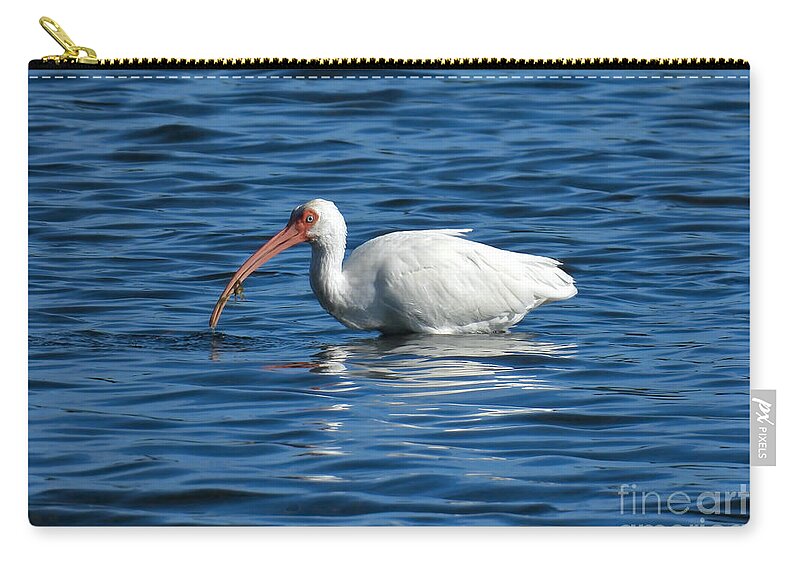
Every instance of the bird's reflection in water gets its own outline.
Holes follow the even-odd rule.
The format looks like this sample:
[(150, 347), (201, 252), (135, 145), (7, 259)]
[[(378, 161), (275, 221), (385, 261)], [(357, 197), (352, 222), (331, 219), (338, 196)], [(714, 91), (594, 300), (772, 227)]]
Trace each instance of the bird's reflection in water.
[[(434, 391), (439, 394), (508, 388), (512, 387), (525, 388), (547, 387), (546, 382), (536, 376), (536, 371), (546, 365), (551, 368), (558, 366), (558, 360), (569, 358), (575, 353), (576, 345), (564, 345), (534, 340), (532, 336), (521, 332), (489, 335), (416, 335), (368, 338), (345, 344), (326, 346), (307, 363), (290, 363), (277, 366), (307, 368), (312, 372), (349, 380), (364, 379), (389, 382), (393, 387), (403, 388), (406, 396), (422, 396)], [(408, 393), (409, 387), (419, 391)]]
[(210, 336), (209, 356), (209, 360), (213, 362), (220, 362), (220, 341), (218, 336), (212, 332)]
[(291, 415), (325, 436), (318, 442), (304, 441), (301, 446), (303, 458), (324, 461), (336, 456), (357, 454), (358, 444), (373, 445), (373, 439), (353, 438), (352, 434), (362, 428), (379, 432), (392, 441), (384, 451), (392, 461), (402, 458), (418, 460), (446, 458), (459, 461), (481, 461), (498, 459), (472, 444), (469, 434), (500, 425), (507, 429), (519, 422), (526, 424), (535, 416), (556, 413), (551, 397), (544, 406), (542, 389), (558, 388), (551, 380), (557, 371), (571, 367), (578, 346), (541, 341), (526, 333), (505, 333), (490, 335), (414, 335), (355, 339), (351, 342), (324, 346), (305, 361), (269, 363), (263, 367), (266, 371), (299, 369), (318, 375), (322, 381), (309, 388), (321, 397), (317, 406), (300, 409), (291, 407)]

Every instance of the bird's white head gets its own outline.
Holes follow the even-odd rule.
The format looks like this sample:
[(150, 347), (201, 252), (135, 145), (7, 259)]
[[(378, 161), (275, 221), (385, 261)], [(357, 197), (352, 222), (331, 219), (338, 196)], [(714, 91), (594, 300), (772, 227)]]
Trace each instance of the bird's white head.
[(300, 223), (303, 228), (306, 242), (324, 248), (345, 249), (347, 229), (345, 221), (341, 213), (333, 202), (318, 198), (296, 207), (290, 216), (289, 225)]
[(218, 299), (208, 324), (214, 328), (229, 297), (240, 289), (245, 279), (270, 259), (290, 247), (303, 242), (309, 242), (315, 249), (340, 252), (343, 257), (346, 244), (346, 225), (343, 217), (334, 203), (323, 199), (315, 199), (294, 208), (285, 228), (279, 232), (247, 259), (235, 273)]

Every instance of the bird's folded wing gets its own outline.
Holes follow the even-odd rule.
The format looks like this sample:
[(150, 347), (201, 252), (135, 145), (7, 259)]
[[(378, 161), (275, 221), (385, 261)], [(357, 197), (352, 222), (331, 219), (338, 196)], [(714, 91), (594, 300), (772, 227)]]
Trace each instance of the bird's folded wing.
[(395, 232), (398, 233), (402, 233), (426, 235), (443, 235), (457, 237), (461, 237), (465, 234), (469, 233), (474, 230), (470, 228), (463, 228), (461, 229), (442, 229), (422, 230), (418, 230), (411, 232)]
[(381, 280), (385, 302), (405, 314), (413, 314), (421, 322), (433, 325), (439, 322), (466, 324), (524, 315), (528, 311), (548, 301), (569, 298), (577, 292), (571, 277), (558, 267), (559, 262), (552, 259), (506, 251), (456, 237), (462, 234), (464, 230), (438, 230), (425, 232), (407, 232), (414, 235), (398, 236), (391, 261), (383, 270)]

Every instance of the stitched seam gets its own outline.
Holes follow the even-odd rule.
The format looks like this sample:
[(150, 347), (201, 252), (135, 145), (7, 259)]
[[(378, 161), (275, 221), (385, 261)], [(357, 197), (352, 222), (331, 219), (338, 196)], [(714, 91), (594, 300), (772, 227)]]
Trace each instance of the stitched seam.
[(198, 79), (212, 80), (216, 79), (223, 80), (231, 79), (236, 80), (285, 79), (306, 80), (341, 80), (346, 79), (371, 80), (400, 80), (413, 79), (460, 80), (475, 79), (498, 80), (531, 80), (535, 79), (568, 80), (618, 80), (623, 79), (668, 80), (674, 79), (685, 80), (740, 79), (749, 79), (749, 74), (737, 75), (349, 75), (345, 76), (341, 75), (244, 75), (144, 75), (134, 74), (132, 75), (29, 75), (28, 79), (144, 79), (167, 80), (183, 80)]

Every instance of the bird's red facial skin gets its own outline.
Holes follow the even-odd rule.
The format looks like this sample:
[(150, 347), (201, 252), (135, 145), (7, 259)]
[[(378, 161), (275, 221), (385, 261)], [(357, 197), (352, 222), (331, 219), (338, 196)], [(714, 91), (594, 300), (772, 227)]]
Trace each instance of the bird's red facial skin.
[(294, 221), (294, 224), (297, 230), (307, 239), (307, 233), (316, 223), (319, 217), (315, 211), (311, 209), (306, 209), (301, 212)]

